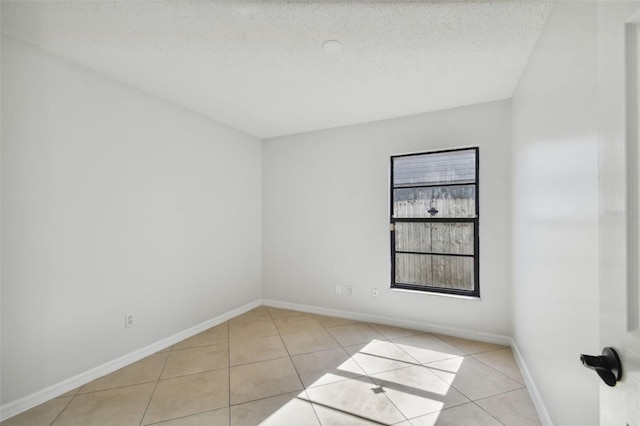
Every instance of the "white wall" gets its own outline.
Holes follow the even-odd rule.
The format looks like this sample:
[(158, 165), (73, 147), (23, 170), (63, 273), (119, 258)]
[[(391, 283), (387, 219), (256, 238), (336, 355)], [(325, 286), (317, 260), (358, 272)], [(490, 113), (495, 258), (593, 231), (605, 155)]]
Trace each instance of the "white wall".
[[(438, 326), (505, 335), (510, 335), (510, 157), (510, 101), (500, 101), (390, 120), (270, 139), (263, 142), (263, 298), (380, 316)], [(480, 145), (480, 165), (481, 301), (389, 290), (390, 281), (389, 216), (389, 163), (390, 155), (470, 145)], [(354, 286), (354, 296), (335, 295), (336, 284)], [(382, 290), (378, 299), (371, 299), (371, 290), (374, 286)]]
[(600, 353), (598, 341), (598, 177), (597, 138), (597, 23), (595, 2), (555, 2), (547, 23), (513, 97), (513, 229), (514, 337), (555, 425), (589, 425), (598, 423), (598, 377), (580, 365), (579, 353)]
[[(15, 41), (2, 38), (2, 401), (3, 405), (260, 298), (261, 292), (261, 186), (261, 148), (258, 140)], [(134, 313), (138, 323), (131, 329), (124, 329), (124, 313)]]

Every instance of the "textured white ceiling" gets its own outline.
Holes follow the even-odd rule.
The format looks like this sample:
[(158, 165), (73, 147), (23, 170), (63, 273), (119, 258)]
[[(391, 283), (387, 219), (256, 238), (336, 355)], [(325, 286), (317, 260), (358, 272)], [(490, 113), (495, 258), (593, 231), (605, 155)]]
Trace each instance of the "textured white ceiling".
[[(2, 1), (2, 33), (134, 86), (261, 138), (409, 115), (510, 97), (541, 31), (552, 3), (548, 0), (502, 1), (237, 1)], [(340, 40), (343, 49), (339, 55), (325, 53), (321, 45), (328, 40)]]

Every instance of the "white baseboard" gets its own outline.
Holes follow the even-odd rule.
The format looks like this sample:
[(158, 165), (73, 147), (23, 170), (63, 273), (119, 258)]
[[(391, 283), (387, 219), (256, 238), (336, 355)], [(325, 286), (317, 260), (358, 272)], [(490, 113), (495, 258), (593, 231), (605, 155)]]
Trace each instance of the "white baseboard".
[(263, 305), (279, 308), (337, 317), (366, 322), (412, 329), (428, 332), (447, 335), (479, 341), (509, 346), (512, 341), (511, 337), (496, 334), (472, 331), (456, 328), (437, 325), (414, 321), (400, 320), (388, 317), (352, 312), (320, 307), (266, 299), (262, 300)]
[(0, 421), (3, 421), (47, 401), (79, 387), (107, 374), (111, 373), (183, 340), (224, 322), (261, 305), (262, 301), (260, 299), (230, 311), (183, 331), (125, 355), (58, 383), (14, 401), (5, 404), (0, 407)]
[(544, 426), (553, 426), (553, 423), (539, 392), (522, 356), (522, 355), (515, 340), (511, 339), (510, 345), (512, 349), (515, 359), (521, 371), (530, 395), (541, 421)]
[(479, 332), (412, 321), (400, 320), (372, 315), (306, 305), (263, 299), (263, 305), (279, 308), (337, 317), (406, 328), (447, 335), (490, 343), (505, 345), (511, 347), (535, 407), (544, 426), (553, 426), (553, 423), (539, 392), (516, 343), (511, 337), (489, 333)]
[(255, 301), (221, 315), (135, 351), (29, 395), (6, 404), (0, 407), (0, 422), (7, 419), (96, 379), (133, 363), (139, 360), (241, 314), (262, 305), (311, 313), (424, 331), (470, 339), (480, 341), (511, 346), (517, 363), (520, 369), (536, 409), (544, 426), (554, 426), (542, 399), (528, 370), (516, 342), (510, 337), (496, 334), (479, 332), (412, 321), (402, 320), (374, 315), (265, 299)]

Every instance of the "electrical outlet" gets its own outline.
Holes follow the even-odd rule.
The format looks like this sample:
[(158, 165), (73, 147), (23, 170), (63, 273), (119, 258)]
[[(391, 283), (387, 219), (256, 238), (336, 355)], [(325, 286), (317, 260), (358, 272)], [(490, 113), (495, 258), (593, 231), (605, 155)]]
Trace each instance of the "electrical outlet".
[(352, 286), (348, 286), (347, 289), (347, 294), (348, 296), (352, 296), (353, 294), (353, 288)]
[(132, 314), (126, 314), (125, 317), (125, 328), (129, 328), (134, 326), (135, 324), (134, 315)]
[(341, 295), (342, 293), (342, 287), (340, 285), (336, 285), (335, 288), (335, 294), (337, 295)]
[(373, 288), (372, 291), (372, 297), (374, 298), (378, 298), (379, 294), (379, 292), (378, 288)]

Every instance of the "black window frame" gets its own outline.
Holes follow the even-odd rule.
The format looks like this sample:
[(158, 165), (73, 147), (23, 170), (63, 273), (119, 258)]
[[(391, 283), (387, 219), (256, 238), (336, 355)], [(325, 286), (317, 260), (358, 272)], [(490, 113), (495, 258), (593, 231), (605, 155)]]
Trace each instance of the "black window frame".
[[(411, 290), (423, 292), (476, 297), (480, 298), (480, 246), (479, 225), (480, 193), (479, 167), (480, 163), (479, 152), (479, 147), (468, 147), (394, 155), (390, 156), (390, 206), (389, 204), (391, 259), (391, 289)], [(475, 151), (475, 194), (475, 217), (469, 218), (435, 218), (431, 217), (419, 218), (394, 218), (394, 189), (408, 188), (405, 186), (394, 187), (394, 159), (396, 158), (461, 151), (471, 151)], [(435, 253), (419, 253), (423, 254), (430, 254), (450, 256), (474, 257), (474, 289), (470, 290), (402, 283), (396, 282), (396, 253), (413, 253), (404, 251), (396, 251), (395, 232), (395, 226), (397, 222), (444, 223), (472, 223), (474, 227), (474, 255)], [(443, 184), (434, 184), (418, 185), (414, 187), (468, 186), (470, 183), (463, 183)]]

